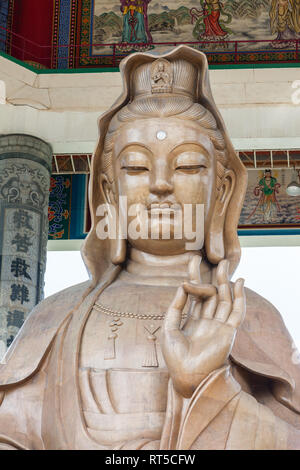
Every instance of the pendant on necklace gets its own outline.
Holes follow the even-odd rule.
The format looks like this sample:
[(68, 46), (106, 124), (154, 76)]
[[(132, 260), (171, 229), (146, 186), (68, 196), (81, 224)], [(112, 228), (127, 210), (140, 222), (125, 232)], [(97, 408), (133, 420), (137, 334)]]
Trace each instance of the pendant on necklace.
[(157, 356), (156, 343), (157, 338), (155, 335), (160, 328), (160, 326), (156, 327), (158, 326), (152, 324), (144, 326), (145, 334), (147, 334), (147, 341), (145, 355), (142, 367), (158, 367), (159, 365)]
[(104, 359), (107, 360), (112, 359), (116, 359), (116, 347), (115, 342), (118, 336), (117, 330), (118, 332), (119, 327), (123, 325), (123, 322), (119, 319), (121, 318), (115, 318), (109, 325), (110, 329), (110, 333), (107, 338), (107, 343), (104, 352)]

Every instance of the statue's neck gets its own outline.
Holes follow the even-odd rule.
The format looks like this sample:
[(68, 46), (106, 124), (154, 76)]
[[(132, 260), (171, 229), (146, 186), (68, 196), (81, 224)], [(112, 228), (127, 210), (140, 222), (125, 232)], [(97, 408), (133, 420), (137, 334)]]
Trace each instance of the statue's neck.
[[(121, 278), (129, 282), (140, 284), (165, 285), (179, 285), (182, 281), (184, 279), (188, 277), (188, 266), (191, 259), (195, 254), (200, 254), (202, 253), (193, 251), (178, 255), (166, 256), (160, 256), (147, 253), (131, 248), (128, 255), (129, 255)], [(202, 281), (205, 282), (209, 282), (211, 277), (211, 269), (208, 263), (204, 260), (202, 260), (200, 268)]]

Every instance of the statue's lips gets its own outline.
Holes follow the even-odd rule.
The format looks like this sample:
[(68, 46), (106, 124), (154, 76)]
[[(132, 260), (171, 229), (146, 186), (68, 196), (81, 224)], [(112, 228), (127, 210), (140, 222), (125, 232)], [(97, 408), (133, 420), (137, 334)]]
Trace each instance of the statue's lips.
[(176, 212), (182, 211), (182, 208), (180, 204), (170, 203), (162, 203), (158, 204), (152, 204), (148, 207), (148, 211), (151, 215), (160, 214), (173, 214)]

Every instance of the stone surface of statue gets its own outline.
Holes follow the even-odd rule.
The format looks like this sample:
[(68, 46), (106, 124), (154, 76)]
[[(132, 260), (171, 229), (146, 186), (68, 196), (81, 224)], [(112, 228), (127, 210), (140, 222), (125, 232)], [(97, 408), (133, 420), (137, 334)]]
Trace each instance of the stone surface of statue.
[[(121, 65), (124, 87), (121, 97), (99, 121), (100, 138), (93, 160), (89, 192), (92, 228), (83, 246), (82, 254), (92, 280), (49, 297), (34, 309), (8, 352), (0, 369), (0, 448), (6, 449), (300, 449), (300, 369), (293, 359), (293, 343), (278, 312), (270, 303), (249, 289), (244, 289), (242, 279), (232, 284), (230, 278), (239, 261), (240, 249), (237, 233), (237, 225), (247, 183), (246, 171), (236, 155), (210, 91), (207, 62), (204, 54), (185, 46), (180, 46), (161, 56), (138, 53), (127, 57)], [(190, 236), (175, 238), (178, 211), (185, 205), (205, 207), (197, 249), (187, 249)], [(120, 232), (127, 214), (119, 198), (126, 198), (128, 208), (135, 205), (139, 231), (148, 234), (141, 208), (159, 216), (153, 218), (158, 237), (136, 237), (128, 229), (128, 239), (122, 238)], [(113, 214), (117, 217), (116, 237), (101, 237), (100, 227), (103, 220), (111, 227)], [(171, 234), (163, 239), (164, 215), (171, 213)], [(126, 229), (134, 222), (133, 213), (129, 213)], [(103, 219), (102, 207), (108, 207), (107, 217)]]

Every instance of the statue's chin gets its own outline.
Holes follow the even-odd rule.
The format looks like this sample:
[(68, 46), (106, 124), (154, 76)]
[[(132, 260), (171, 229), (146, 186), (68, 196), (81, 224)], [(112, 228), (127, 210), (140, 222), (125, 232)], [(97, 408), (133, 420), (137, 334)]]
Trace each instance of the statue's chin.
[[(177, 255), (192, 251), (198, 251), (203, 248), (204, 240), (204, 234), (201, 238), (201, 227), (196, 230), (196, 227), (193, 227), (192, 235), (188, 238), (184, 235), (186, 233), (181, 224), (177, 224), (175, 220), (169, 219), (166, 223), (160, 218), (147, 226), (147, 228), (140, 225), (141, 232), (133, 234), (128, 226), (128, 239), (129, 245), (138, 250), (155, 255), (164, 256)], [(195, 235), (197, 232), (197, 240)]]
[[(162, 256), (173, 256), (183, 254), (192, 250), (187, 248), (186, 244), (190, 242), (188, 240), (164, 239), (161, 238), (156, 240), (152, 239), (135, 239), (137, 240), (128, 239), (129, 245), (133, 248), (153, 255)], [(199, 250), (203, 247), (201, 246), (197, 249)]]

